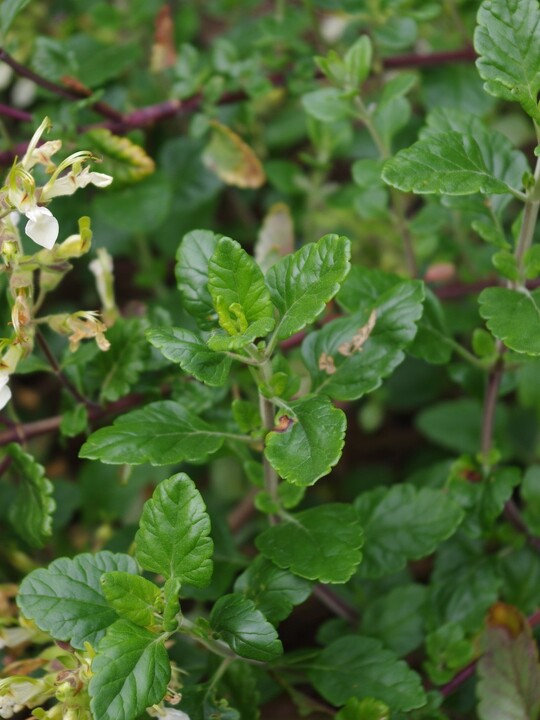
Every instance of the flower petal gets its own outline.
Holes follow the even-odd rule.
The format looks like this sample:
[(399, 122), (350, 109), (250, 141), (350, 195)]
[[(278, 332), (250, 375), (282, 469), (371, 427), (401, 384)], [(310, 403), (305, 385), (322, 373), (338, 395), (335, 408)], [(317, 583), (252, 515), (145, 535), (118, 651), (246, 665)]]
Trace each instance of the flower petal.
[(12, 394), (10, 389), (8, 385), (4, 384), (0, 389), (0, 410), (8, 403), (11, 398)]
[(59, 223), (49, 210), (44, 207), (36, 207), (25, 213), (29, 221), (26, 225), (25, 230), (26, 234), (35, 242), (39, 245), (47, 249), (51, 249), (54, 245), (58, 237), (59, 231)]

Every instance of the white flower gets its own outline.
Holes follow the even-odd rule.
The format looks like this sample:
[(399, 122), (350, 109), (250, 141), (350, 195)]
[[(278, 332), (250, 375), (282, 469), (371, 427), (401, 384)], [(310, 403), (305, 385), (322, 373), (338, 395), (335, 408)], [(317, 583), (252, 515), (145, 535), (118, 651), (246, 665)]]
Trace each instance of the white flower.
[(51, 184), (50, 180), (43, 189), (42, 200), (48, 200), (54, 197), (70, 195), (74, 194), (77, 189), (86, 187), (91, 184), (101, 188), (109, 186), (113, 180), (112, 176), (102, 173), (90, 171), (89, 167), (87, 166), (80, 170), (74, 169), (67, 174), (61, 177), (57, 177)]
[(8, 403), (12, 396), (10, 388), (8, 386), (9, 376), (7, 372), (0, 372), (0, 410)]
[(45, 207), (36, 206), (24, 213), (29, 220), (25, 227), (26, 234), (36, 243), (47, 249), (51, 249), (54, 245), (57, 239), (59, 232), (59, 224), (57, 220), (50, 211)]

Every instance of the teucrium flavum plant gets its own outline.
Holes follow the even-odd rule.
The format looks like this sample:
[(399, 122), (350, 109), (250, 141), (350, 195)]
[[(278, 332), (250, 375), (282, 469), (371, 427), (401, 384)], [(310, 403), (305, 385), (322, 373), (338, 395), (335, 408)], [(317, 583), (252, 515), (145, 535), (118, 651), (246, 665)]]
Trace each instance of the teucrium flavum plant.
[[(36, 100), (56, 121), (62, 141), (45, 137), (52, 123), (45, 118), (22, 151), (11, 157), (0, 196), (1, 285), (10, 300), (0, 347), (1, 469), (8, 480), (0, 486), (0, 718), (30, 711), (37, 720), (133, 720), (149, 716), (172, 720), (263, 720), (300, 714), (344, 720), (509, 720), (536, 720), (540, 706), (538, 650), (531, 628), (540, 624), (540, 393), (540, 257), (535, 239), (540, 198), (540, 8), (537, 0), (484, 0), (478, 8), (455, 2), (329, 2), (252, 4), (248, 0), (133, 6), (97, 3), (70, 11), (53, 37), (38, 36), (28, 67), (12, 57), (29, 45), (25, 31), (46, 21), (19, 0), (7, 0), (0, 9), (0, 61), (50, 95)], [(37, 395), (31, 373), (38, 373), (39, 388), (51, 413), (28, 420)], [(91, 249), (90, 213), (99, 249), (87, 267), (77, 260)], [(77, 233), (58, 243), (68, 218), (79, 217)], [(62, 281), (73, 269), (75, 305)], [(58, 430), (62, 442), (31, 442)], [(11, 123), (27, 112), (1, 107)], [(63, 389), (51, 396), (46, 371)], [(149, 25), (156, 27), (151, 42), (141, 42)]]

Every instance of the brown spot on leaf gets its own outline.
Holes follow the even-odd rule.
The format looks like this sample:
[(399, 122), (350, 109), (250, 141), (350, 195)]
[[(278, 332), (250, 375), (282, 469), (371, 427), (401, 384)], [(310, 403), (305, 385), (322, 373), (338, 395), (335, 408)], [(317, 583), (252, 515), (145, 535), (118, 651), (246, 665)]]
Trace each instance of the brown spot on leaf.
[(356, 352), (361, 352), (365, 343), (369, 337), (376, 323), (376, 310), (373, 309), (366, 324), (358, 329), (350, 341), (347, 341), (341, 344), (338, 348), (338, 352), (342, 355), (346, 357), (350, 356)]
[(319, 369), (324, 371), (328, 374), (331, 375), (335, 373), (336, 369), (333, 357), (323, 352), (320, 357), (318, 365)]
[(278, 424), (274, 427), (273, 431), (281, 433), (286, 432), (294, 424), (294, 420), (286, 415), (279, 416)]

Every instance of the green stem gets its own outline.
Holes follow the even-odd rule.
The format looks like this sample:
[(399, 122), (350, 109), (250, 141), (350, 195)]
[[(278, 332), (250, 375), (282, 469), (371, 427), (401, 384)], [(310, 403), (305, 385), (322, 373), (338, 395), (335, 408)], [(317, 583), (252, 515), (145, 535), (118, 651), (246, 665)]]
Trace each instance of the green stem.
[(225, 351), (226, 355), (234, 360), (252, 366), (260, 366), (263, 362), (260, 360), (258, 360), (229, 351)]
[(265, 664), (261, 662), (245, 658), (242, 658), (238, 655), (223, 641), (208, 637), (201, 637), (197, 631), (195, 624), (184, 616), (180, 614), (178, 618), (179, 624), (178, 631), (183, 633), (202, 645), (215, 654), (229, 660), (229, 664), (236, 659), (242, 659), (242, 661), (250, 664), (260, 666)]
[(535, 184), (530, 197), (526, 200), (520, 233), (515, 250), (515, 256), (519, 273), (522, 288), (525, 284), (524, 256), (532, 243), (540, 206), (540, 199), (537, 198), (540, 185), (540, 157), (537, 161), (534, 175), (535, 179)]
[(208, 687), (207, 694), (215, 687), (228, 668), (236, 659), (235, 657), (225, 657), (222, 661), (211, 679)]
[[(279, 503), (278, 493), (279, 479), (277, 474), (263, 453), (263, 473), (265, 489), (273, 502)], [(263, 427), (270, 432), (274, 427), (274, 422), (275, 410), (273, 402), (264, 396), (259, 389), (259, 408)], [(268, 388), (272, 377), (272, 367), (269, 359), (260, 366), (260, 379)], [(269, 523), (273, 525), (277, 523), (277, 518), (273, 515), (269, 515)]]
[[(397, 190), (391, 188), (390, 193), (392, 208), (390, 216), (395, 229), (398, 234), (402, 239), (406, 265), (409, 273), (411, 277), (416, 277), (418, 273), (418, 269), (414, 249), (413, 242), (405, 212), (404, 196)], [(389, 159), (391, 155), (390, 150), (386, 145), (372, 121), (371, 115), (360, 96), (356, 96), (354, 101), (358, 114), (359, 119), (363, 122), (378, 150), (380, 158), (383, 160)]]

